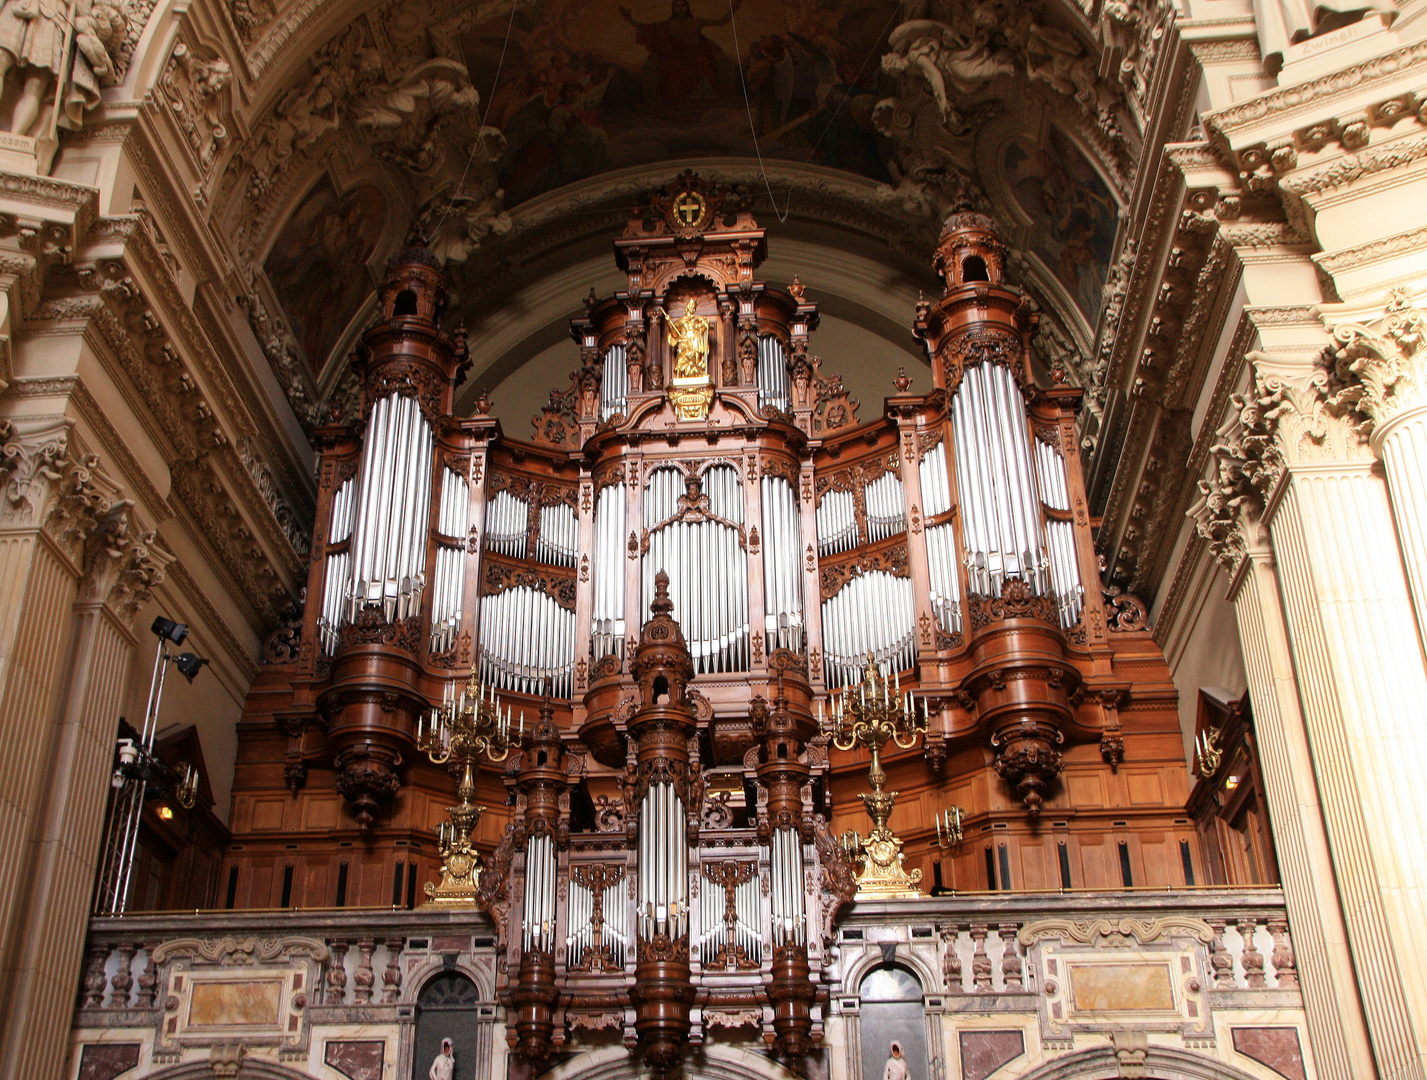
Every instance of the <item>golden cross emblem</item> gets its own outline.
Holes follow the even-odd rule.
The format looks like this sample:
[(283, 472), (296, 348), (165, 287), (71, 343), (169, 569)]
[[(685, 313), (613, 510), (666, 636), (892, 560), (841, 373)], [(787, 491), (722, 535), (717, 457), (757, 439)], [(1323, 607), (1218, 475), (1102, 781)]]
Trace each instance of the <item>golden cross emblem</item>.
[(688, 226), (692, 226), (698, 222), (703, 215), (705, 208), (705, 203), (702, 197), (695, 193), (687, 192), (679, 197), (674, 206), (676, 215), (682, 223)]

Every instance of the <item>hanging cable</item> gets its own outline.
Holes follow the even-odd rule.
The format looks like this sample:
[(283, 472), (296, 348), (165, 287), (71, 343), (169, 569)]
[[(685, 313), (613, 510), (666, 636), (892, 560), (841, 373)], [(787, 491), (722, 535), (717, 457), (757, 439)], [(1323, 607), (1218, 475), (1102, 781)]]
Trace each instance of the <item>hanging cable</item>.
[(510, 17), (498, 62), (487, 99), (487, 105), (476, 134), (474, 146), (468, 156), (460, 178), (454, 186), (446, 205), (432, 230), (433, 234), (438, 231), (451, 211), (477, 154), (482, 151), (485, 131), (493, 103), (495, 91), (498, 85), (509, 43), (513, 30), (513, 24), (519, 0), (512, 0)]
[(786, 209), (779, 212), (771, 187), (760, 149), (749, 98), (736, 25), (735, 6), (734, 0), (729, 0), (730, 20), (734, 39), (735, 57), (739, 72), (740, 83), (745, 103), (753, 143), (758, 160), (760, 169), (771, 204), (780, 224), (785, 222), (791, 207), (791, 189)]

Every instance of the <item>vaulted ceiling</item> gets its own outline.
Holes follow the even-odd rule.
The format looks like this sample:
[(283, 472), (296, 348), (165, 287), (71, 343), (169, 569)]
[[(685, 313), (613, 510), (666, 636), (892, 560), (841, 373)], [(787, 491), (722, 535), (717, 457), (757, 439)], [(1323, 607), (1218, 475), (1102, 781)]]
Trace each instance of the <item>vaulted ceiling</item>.
[(995, 214), (1016, 254), (1012, 270), (1044, 313), (1041, 360), (1064, 363), (1075, 378), (1094, 388), (1102, 289), (1116, 256), (1118, 214), (1128, 198), (1145, 120), (1145, 80), (1166, 8), (1150, 1), (1105, 4), (865, 0), (742, 5), (721, 0), (552, 0), (465, 4), (403, 0), (375, 5), (356, 17), (338, 0), (231, 0), (247, 63), (234, 76), (235, 130), (205, 195), (246, 270), (248, 316), (299, 418), (310, 424), (346, 393), (343, 358), (370, 315), (370, 289), (383, 260), (411, 229), (419, 227), (452, 270), (476, 363), (469, 389), (506, 385), (523, 405), (517, 371), (564, 339), (566, 321), (592, 286), (602, 294), (619, 285), (608, 243), (649, 192), (688, 167), (741, 189), (770, 233), (772, 281), (798, 274), (846, 342), (882, 341), (881, 366), (917, 362), (908, 327), (918, 289), (935, 286), (927, 262), (943, 214), (966, 198)]

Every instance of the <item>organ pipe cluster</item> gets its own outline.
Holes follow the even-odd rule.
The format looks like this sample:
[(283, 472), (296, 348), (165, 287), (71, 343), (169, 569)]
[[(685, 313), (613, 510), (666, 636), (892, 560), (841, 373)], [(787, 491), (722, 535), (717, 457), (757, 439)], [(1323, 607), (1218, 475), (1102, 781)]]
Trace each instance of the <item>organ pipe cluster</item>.
[(674, 942), (682, 939), (688, 928), (688, 845), (684, 842), (685, 807), (672, 783), (651, 784), (643, 799), (640, 812), (638, 864), (638, 934), (647, 942), (659, 934)]
[[(916, 395), (903, 378), (882, 416), (859, 425), (856, 406), (808, 348), (818, 311), (797, 283), (783, 290), (753, 279), (766, 242), (746, 205), (688, 177), (684, 192), (658, 197), (615, 244), (630, 284), (571, 321), (582, 365), (570, 390), (553, 394), (529, 442), (507, 435), (480, 397), (474, 417), (455, 416), (454, 392), (467, 362), (462, 336), (443, 331), (444, 279), (429, 252), (403, 251), (382, 286), (382, 321), (364, 335), (356, 366), (363, 383), (363, 422), (319, 431), (322, 540), (309, 582), (314, 724), (293, 736), (293, 759), (337, 761), (338, 787), (367, 826), (399, 787), (421, 716), (454, 680), (469, 677), (543, 718), (528, 740), (516, 724), (515, 815), (478, 896), (500, 924), (518, 1056), (540, 1064), (562, 1038), (555, 1007), (578, 1012), (586, 979), (591, 1010), (610, 1016), (609, 995), (625, 995), (634, 1018), (624, 1036), (656, 1072), (676, 1072), (690, 1038), (696, 978), (748, 979), (749, 1002), (771, 1006), (774, 1051), (793, 1062), (815, 1051), (825, 1000), (819, 977), (832, 916), (854, 888), (826, 832), (826, 759), (809, 754), (819, 702), (866, 679), (869, 662), (881, 685), (907, 683), (943, 709), (915, 719), (942, 748), (957, 704), (956, 738), (994, 748), (998, 773), (1034, 814), (1053, 787), (1062, 744), (1099, 738), (1078, 691), (1105, 633), (1086, 613), (1100, 604), (1072, 430), (1076, 390), (1035, 387), (1028, 360), (1033, 321), (1021, 294), (1001, 282), (1004, 254), (988, 220), (969, 212), (950, 218), (935, 259), (947, 288), (917, 310), (932, 390)], [(676, 353), (658, 310), (694, 313), (707, 337), (708, 418), (679, 419), (667, 398)], [(583, 783), (605, 783), (608, 834), (582, 849), (571, 794)], [(756, 798), (719, 816), (703, 789), (708, 766), (738, 772)], [(702, 845), (704, 828), (721, 830), (718, 849)]]

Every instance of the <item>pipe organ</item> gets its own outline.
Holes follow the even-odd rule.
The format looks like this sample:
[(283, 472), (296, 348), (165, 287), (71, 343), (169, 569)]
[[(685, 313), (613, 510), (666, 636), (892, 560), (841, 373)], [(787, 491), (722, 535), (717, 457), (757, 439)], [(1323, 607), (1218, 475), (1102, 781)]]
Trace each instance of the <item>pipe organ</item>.
[[(614, 248), (628, 288), (588, 301), (570, 326), (580, 359), (569, 389), (553, 391), (526, 440), (507, 435), (482, 394), (471, 418), (453, 415), (453, 393), (468, 363), (463, 334), (443, 332), (444, 279), (431, 253), (412, 247), (394, 258), (381, 289), (382, 319), (364, 336), (354, 364), (364, 387), (361, 418), (319, 430), (319, 529), (297, 651), (255, 689), (249, 716), (270, 716), (293, 799), (305, 799), (309, 773), (327, 769), (365, 837), (405, 836), (416, 852), (450, 794), (447, 777), (415, 762), (416, 718), (470, 673), (505, 703), (520, 739), (500, 777), (487, 770), (486, 865), (477, 896), (501, 935), (501, 986), (515, 1054), (538, 1072), (585, 1029), (612, 1025), (655, 1071), (672, 1075), (720, 1014), (761, 1033), (775, 1055), (799, 1067), (818, 1049), (829, 988), (821, 979), (836, 916), (855, 891), (855, 873), (833, 836), (854, 821), (861, 765), (833, 765), (816, 711), (829, 692), (858, 682), (869, 661), (900, 680), (931, 719), (925, 758), (889, 748), (885, 766), (903, 789), (931, 788), (923, 821), (907, 802), (907, 857), (929, 858), (938, 774), (963, 785), (967, 838), (983, 827), (1025, 854), (1017, 872), (1052, 887), (1095, 885), (1122, 863), (1092, 860), (1088, 830), (1108, 814), (1075, 803), (1077, 790), (1117, 790), (1120, 761), (1164, 762), (1165, 791), (1184, 773), (1169, 673), (1127, 597), (1108, 608), (1100, 589), (1074, 429), (1080, 391), (1057, 380), (1037, 387), (1029, 363), (1035, 320), (1022, 293), (1001, 282), (1005, 253), (988, 219), (968, 210), (949, 217), (935, 254), (943, 295), (917, 306), (914, 329), (930, 366), (926, 393), (899, 377), (881, 415), (859, 423), (857, 405), (809, 347), (819, 314), (797, 281), (784, 290), (754, 278), (767, 244), (746, 203), (689, 174), (635, 215)], [(943, 860), (958, 888), (984, 888), (992, 851), (972, 841)], [(254, 875), (261, 837), (237, 824), (233, 874)], [(1176, 810), (1167, 797), (1142, 809), (1167, 836)]]

